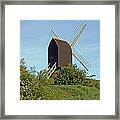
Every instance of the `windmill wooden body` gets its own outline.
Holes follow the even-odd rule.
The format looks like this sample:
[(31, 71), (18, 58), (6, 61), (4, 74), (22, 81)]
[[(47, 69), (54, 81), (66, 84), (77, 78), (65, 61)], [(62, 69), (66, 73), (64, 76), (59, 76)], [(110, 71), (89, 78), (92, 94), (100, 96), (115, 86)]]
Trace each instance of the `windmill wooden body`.
[(56, 67), (63, 67), (69, 65), (67, 64), (72, 64), (72, 51), (70, 45), (65, 41), (57, 39), (52, 38), (52, 39), (49, 45), (48, 50), (48, 59), (49, 67), (52, 67), (56, 61)]

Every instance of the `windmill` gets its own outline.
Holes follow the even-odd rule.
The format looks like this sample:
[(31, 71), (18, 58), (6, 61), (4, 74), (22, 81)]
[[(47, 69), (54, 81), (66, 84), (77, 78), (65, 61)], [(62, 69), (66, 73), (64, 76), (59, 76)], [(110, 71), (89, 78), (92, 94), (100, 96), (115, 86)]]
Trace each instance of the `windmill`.
[[(75, 46), (75, 45), (80, 38), (86, 27), (86, 24), (85, 24), (81, 26), (79, 26), (77, 27), (75, 32), (74, 35), (73, 40), (69, 39), (69, 43), (71, 43), (69, 45), (72, 51), (72, 53), (71, 51), (72, 55), (76, 58), (76, 61), (77, 59), (79, 63), (80, 63), (88, 72), (91, 67), (91, 63), (90, 65), (89, 63), (85, 58), (80, 55), (78, 51), (74, 48), (72, 47)], [(57, 64), (55, 60), (49, 70), (48, 73), (50, 73), (49, 75), (50, 77), (55, 70), (57, 68), (56, 64)], [(56, 44), (60, 43), (57, 41), (61, 41), (63, 44), (62, 39), (52, 30), (51, 29), (50, 34), (52, 34), (58, 43)], [(65, 44), (67, 43), (65, 42), (63, 43)], [(51, 70), (52, 68), (54, 70)], [(51, 72), (49, 71), (53, 71)]]

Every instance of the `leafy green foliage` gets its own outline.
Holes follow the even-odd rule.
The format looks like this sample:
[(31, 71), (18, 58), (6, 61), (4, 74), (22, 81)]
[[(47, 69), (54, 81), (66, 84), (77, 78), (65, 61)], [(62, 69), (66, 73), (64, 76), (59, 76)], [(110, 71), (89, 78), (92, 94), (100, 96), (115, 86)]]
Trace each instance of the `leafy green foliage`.
[(40, 99), (42, 96), (43, 86), (47, 85), (51, 85), (53, 81), (54, 80), (49, 79), (49, 80), (43, 75), (47, 73), (46, 72), (45, 70), (43, 71), (38, 72), (40, 73), (35, 73), (37, 72), (33, 69), (35, 68), (31, 68), (30, 70), (27, 70), (27, 68), (25, 64), (25, 63), (23, 58), (20, 62), (20, 99), (23, 100), (31, 100)]
[(78, 66), (75, 65), (69, 65), (66, 67), (61, 68), (59, 71), (55, 71), (60, 73), (58, 73), (59, 75), (57, 78), (53, 76), (55, 78), (54, 85), (81, 85), (91, 87), (95, 87), (99, 89), (100, 89), (100, 82), (99, 80), (95, 80), (91, 78), (90, 79), (86, 71), (84, 70), (82, 70), (76, 67)]
[(87, 77), (88, 75), (86, 72), (86, 71), (78, 69), (76, 65), (69, 65), (66, 67), (62, 68), (54, 73), (51, 78), (47, 79), (47, 70), (44, 70), (37, 72), (34, 67), (29, 69), (27, 67), (24, 59), (21, 59), (20, 64), (20, 99), (23, 100), (45, 100), (49, 99), (54, 100), (52, 99), (61, 100), (79, 100), (77, 99), (84, 100), (91, 100), (96, 99), (94, 100), (100, 99), (100, 84), (99, 80), (88, 79)]
[(80, 70), (79, 67), (78, 69), (76, 65), (70, 65), (72, 64), (68, 65), (67, 67), (61, 68), (59, 75), (59, 77), (55, 80), (54, 84), (59, 85), (77, 85), (82, 83), (82, 81), (86, 79), (87, 74), (85, 70)]

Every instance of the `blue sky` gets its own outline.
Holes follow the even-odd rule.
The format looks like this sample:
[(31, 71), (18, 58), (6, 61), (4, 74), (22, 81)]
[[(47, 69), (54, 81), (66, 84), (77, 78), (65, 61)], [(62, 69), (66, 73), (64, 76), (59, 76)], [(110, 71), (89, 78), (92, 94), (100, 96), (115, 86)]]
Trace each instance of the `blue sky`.
[[(75, 49), (79, 52), (81, 56), (85, 58), (92, 66), (88, 73), (91, 75), (95, 74), (96, 75), (95, 79), (100, 79), (100, 21), (98, 20), (21, 20), (20, 23), (20, 58), (25, 58), (26, 63), (28, 67), (35, 67), (37, 71), (45, 69), (47, 69), (48, 59), (48, 46), (52, 37), (54, 36), (50, 35), (50, 31), (51, 29), (62, 39), (68, 42), (69, 44), (69, 40), (67, 39), (72, 39), (73, 41), (74, 34), (76, 27), (80, 25), (81, 24), (86, 24), (86, 28), (82, 34), (80, 38), (74, 46)], [(77, 60), (73, 57), (73, 64), (77, 64), (78, 67), (83, 69), (83, 68)]]

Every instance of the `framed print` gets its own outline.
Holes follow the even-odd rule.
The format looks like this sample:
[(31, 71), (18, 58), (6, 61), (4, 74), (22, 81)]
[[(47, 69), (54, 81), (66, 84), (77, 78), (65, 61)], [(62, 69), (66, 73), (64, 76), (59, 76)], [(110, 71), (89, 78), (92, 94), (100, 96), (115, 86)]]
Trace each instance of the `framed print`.
[(83, 1), (80, 0), (76, 1), (8, 1), (1, 2), (1, 68), (1, 118), (4, 119), (119, 119), (119, 8), (120, 6), (118, 0), (90, 1)]

